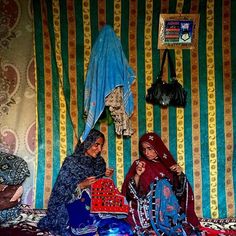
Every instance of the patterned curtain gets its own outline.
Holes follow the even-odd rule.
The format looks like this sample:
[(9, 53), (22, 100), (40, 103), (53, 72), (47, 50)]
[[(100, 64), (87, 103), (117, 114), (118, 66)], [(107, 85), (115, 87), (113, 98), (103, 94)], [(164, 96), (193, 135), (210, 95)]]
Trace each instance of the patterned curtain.
[[(71, 154), (84, 128), (83, 111), (83, 100), (84, 82), (89, 61), (91, 50), (101, 28), (105, 24), (111, 25), (120, 39), (125, 53), (137, 76), (132, 88), (135, 104), (134, 113), (132, 117), (132, 125), (135, 131), (131, 138), (118, 137), (115, 133), (113, 124), (106, 122), (98, 122), (96, 127), (104, 133), (106, 138), (103, 155), (108, 165), (115, 168), (114, 180), (117, 186), (121, 187), (125, 174), (133, 161), (138, 158), (138, 138), (147, 131), (154, 131), (158, 133), (184, 170), (193, 187), (195, 195), (195, 209), (199, 217), (221, 218), (235, 216), (236, 152), (236, 105), (235, 56), (236, 25), (232, 23), (236, 15), (236, 0), (162, 0), (158, 1), (146, 0), (40, 0), (34, 0), (33, 5), (34, 12), (35, 52), (37, 87), (37, 151), (35, 193), (35, 204), (37, 208), (46, 207), (54, 183), (61, 165), (66, 155)], [(186, 109), (170, 107), (165, 109), (147, 104), (145, 100), (146, 91), (150, 86), (157, 75), (160, 67), (160, 59), (163, 51), (157, 49), (159, 13), (199, 13), (200, 17), (197, 48), (170, 50), (175, 60), (177, 77), (188, 93)], [(164, 75), (168, 78), (166, 69)]]
[(19, 0), (0, 0), (0, 150), (4, 152), (8, 152), (21, 157), (27, 161), (30, 172), (30, 176), (23, 182), (24, 192), (22, 202), (31, 205), (33, 204), (33, 197), (35, 166), (35, 120), (36, 116), (35, 99), (35, 72), (33, 52), (33, 14), (31, 1)]

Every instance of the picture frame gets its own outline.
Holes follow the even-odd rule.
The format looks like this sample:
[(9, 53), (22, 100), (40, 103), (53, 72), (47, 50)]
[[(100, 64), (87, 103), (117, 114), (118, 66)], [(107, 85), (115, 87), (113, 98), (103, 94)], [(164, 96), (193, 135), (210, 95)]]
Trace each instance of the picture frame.
[(158, 49), (172, 49), (176, 48), (191, 49), (195, 48), (198, 42), (198, 35), (199, 21), (200, 15), (198, 14), (160, 14), (159, 20)]

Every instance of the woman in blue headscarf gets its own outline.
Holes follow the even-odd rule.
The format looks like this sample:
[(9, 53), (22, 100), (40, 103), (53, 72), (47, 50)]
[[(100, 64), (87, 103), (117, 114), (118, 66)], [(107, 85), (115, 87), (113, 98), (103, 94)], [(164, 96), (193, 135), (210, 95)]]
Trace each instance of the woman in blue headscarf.
[[(94, 235), (98, 229), (98, 225), (101, 219), (97, 214), (91, 214), (89, 210), (90, 198), (88, 194), (84, 190), (89, 188), (97, 180), (95, 178), (104, 176), (111, 177), (113, 173), (113, 169), (106, 168), (106, 163), (100, 154), (105, 140), (104, 136), (99, 130), (92, 129), (86, 139), (83, 143), (78, 143), (73, 154), (65, 158), (64, 162), (61, 168), (49, 200), (47, 214), (45, 217), (40, 220), (38, 224), (39, 228), (53, 232), (62, 236), (77, 235)], [(123, 223), (120, 219), (121, 224)]]

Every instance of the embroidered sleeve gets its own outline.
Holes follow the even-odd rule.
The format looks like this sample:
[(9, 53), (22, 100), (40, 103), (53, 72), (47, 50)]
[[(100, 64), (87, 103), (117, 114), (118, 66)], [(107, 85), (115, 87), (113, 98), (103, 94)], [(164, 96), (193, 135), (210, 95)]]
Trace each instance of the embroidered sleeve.
[(138, 189), (137, 191), (136, 185), (134, 179), (135, 178), (131, 178), (128, 185), (127, 196), (127, 200), (130, 201), (132, 199), (137, 199), (139, 198), (138, 193)]

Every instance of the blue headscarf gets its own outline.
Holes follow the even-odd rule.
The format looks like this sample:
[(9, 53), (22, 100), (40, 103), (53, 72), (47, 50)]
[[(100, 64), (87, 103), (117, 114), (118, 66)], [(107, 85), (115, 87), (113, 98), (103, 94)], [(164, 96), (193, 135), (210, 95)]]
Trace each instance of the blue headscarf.
[(105, 139), (104, 134), (99, 131), (95, 129), (91, 129), (93, 130), (90, 130), (89, 135), (87, 136), (85, 141), (83, 142), (82, 142), (79, 140), (76, 147), (75, 148), (74, 155), (77, 156), (85, 153), (85, 151), (89, 149), (96, 141), (98, 138), (102, 137), (105, 142)]
[(112, 27), (106, 25), (101, 30), (92, 50), (85, 83), (84, 104), (84, 110), (87, 117), (84, 131), (81, 137), (82, 143), (86, 138), (89, 132), (94, 126), (102, 113), (105, 107), (105, 98), (117, 87), (122, 86), (123, 90), (123, 100), (125, 111), (130, 118), (133, 111), (134, 106), (132, 93), (130, 87), (134, 80), (134, 73), (131, 67), (130, 67), (123, 51), (121, 43), (119, 39), (116, 35)]

